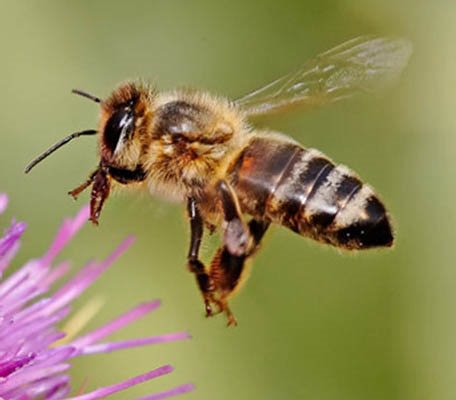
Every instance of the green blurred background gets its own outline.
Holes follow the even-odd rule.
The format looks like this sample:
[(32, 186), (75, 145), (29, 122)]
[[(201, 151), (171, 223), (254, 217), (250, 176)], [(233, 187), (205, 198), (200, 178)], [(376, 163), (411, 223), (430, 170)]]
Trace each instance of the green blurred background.
[[(311, 242), (281, 228), (271, 230), (256, 261), (250, 281), (232, 304), (240, 326), (227, 330), (224, 318), (204, 319), (202, 303), (193, 278), (184, 268), (188, 234), (182, 206), (164, 203), (145, 194), (121, 194), (110, 199), (105, 208), (100, 227), (87, 226), (60, 258), (72, 258), (74, 271), (91, 257), (103, 258), (126, 234), (134, 234), (138, 241), (77, 304), (101, 295), (107, 303), (89, 327), (94, 327), (136, 303), (153, 297), (164, 300), (161, 309), (115, 337), (120, 338), (187, 330), (193, 335), (193, 340), (85, 358), (74, 363), (74, 387), (78, 388), (87, 377), (89, 390), (171, 362), (177, 368), (173, 374), (116, 396), (122, 400), (190, 381), (198, 387), (187, 399), (307, 399), (330, 400), (456, 399), (456, 269), (454, 263), (455, 138), (456, 3), (452, 1), (388, 0), (323, 1), (319, 0), (245, 1), (145, 1), (1, 2), (0, 41), (2, 52), (0, 67), (0, 190), (9, 193), (12, 202), (7, 215), (30, 222), (17, 263), (43, 253), (64, 216), (73, 215), (87, 199), (87, 193), (75, 204), (65, 193), (82, 181), (96, 164), (95, 140), (86, 137), (59, 151), (27, 177), (22, 172), (27, 162), (53, 142), (71, 132), (96, 126), (98, 109), (93, 103), (69, 94), (74, 87), (105, 97), (119, 81), (140, 76), (154, 81), (163, 90), (186, 84), (235, 98), (292, 69), (314, 55), (360, 34), (400, 35), (412, 39), (416, 51), (398, 86), (379, 97), (362, 97), (308, 113), (295, 113), (261, 120), (257, 123), (291, 134), (305, 145), (319, 148), (336, 161), (348, 164), (381, 193), (393, 216), (397, 230), (397, 246), (391, 251), (374, 251), (350, 256)], [(211, 239), (203, 250), (207, 259), (217, 244)]]

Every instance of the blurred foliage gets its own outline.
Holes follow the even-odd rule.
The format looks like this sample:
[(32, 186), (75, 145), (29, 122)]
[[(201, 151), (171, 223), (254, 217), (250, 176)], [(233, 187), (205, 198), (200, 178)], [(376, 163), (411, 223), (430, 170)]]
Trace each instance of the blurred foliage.
[[(22, 172), (28, 160), (69, 132), (96, 126), (97, 110), (92, 103), (68, 94), (74, 86), (105, 97), (119, 81), (136, 77), (151, 79), (162, 89), (188, 84), (234, 98), (298, 66), (313, 55), (360, 34), (398, 35), (410, 38), (416, 47), (412, 61), (396, 88), (379, 97), (363, 97), (305, 114), (297, 112), (261, 120), (257, 123), (288, 133), (309, 146), (319, 148), (335, 160), (349, 165), (381, 193), (397, 224), (397, 244), (393, 251), (372, 251), (352, 256), (315, 244), (281, 228), (274, 228), (257, 258), (247, 286), (232, 303), (240, 324), (236, 329), (226, 329), (223, 317), (206, 321), (193, 278), (184, 268), (188, 229), (180, 206), (166, 204), (145, 194), (127, 193), (112, 197), (105, 208), (99, 229), (87, 226), (63, 256), (74, 260), (75, 269), (91, 257), (102, 257), (129, 233), (135, 234), (138, 242), (91, 290), (88, 297), (102, 294), (108, 303), (97, 318), (100, 323), (140, 301), (158, 296), (165, 305), (152, 316), (130, 328), (122, 337), (188, 329), (194, 337), (191, 341), (78, 360), (74, 378), (76, 387), (87, 378), (90, 387), (119, 380), (169, 362), (177, 367), (176, 373), (149, 384), (152, 392), (192, 380), (199, 389), (187, 399), (306, 399), (333, 400), (456, 399), (456, 350), (454, 241), (455, 153), (454, 72), (456, 68), (454, 1), (329, 0), (238, 1), (149, 1), (115, 2), (86, 0), (77, 2), (41, 1), (2, 1), (1, 19), (0, 108), (0, 190), (9, 193), (12, 205), (7, 214), (30, 222), (19, 261), (43, 252), (64, 215), (74, 214), (87, 197), (75, 204), (65, 193), (81, 182), (96, 164), (95, 140), (85, 137), (58, 152), (27, 177)], [(214, 242), (205, 247), (206, 257), (214, 250)], [(138, 387), (135, 394), (146, 393), (148, 387)]]

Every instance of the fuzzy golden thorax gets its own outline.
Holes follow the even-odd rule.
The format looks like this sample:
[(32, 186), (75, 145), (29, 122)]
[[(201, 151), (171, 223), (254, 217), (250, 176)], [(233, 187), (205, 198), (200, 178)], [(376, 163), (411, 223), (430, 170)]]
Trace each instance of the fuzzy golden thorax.
[(200, 197), (219, 178), (224, 176), (228, 164), (241, 148), (241, 141), (245, 140), (247, 128), (241, 115), (237, 109), (225, 99), (216, 97), (203, 92), (187, 90), (179, 90), (157, 96), (152, 128), (152, 137), (143, 166), (148, 176), (148, 185), (151, 192), (164, 196), (169, 199), (179, 201), (189, 196)]

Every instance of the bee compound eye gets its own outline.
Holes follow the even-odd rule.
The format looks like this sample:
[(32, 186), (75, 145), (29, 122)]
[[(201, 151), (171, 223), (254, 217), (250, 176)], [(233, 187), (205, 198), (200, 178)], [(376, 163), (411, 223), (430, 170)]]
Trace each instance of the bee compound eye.
[(120, 141), (127, 139), (131, 134), (133, 130), (134, 122), (134, 118), (133, 111), (129, 108), (124, 108), (119, 110), (112, 114), (107, 123), (105, 127), (104, 134), (104, 142), (107, 148), (113, 153), (114, 153)]

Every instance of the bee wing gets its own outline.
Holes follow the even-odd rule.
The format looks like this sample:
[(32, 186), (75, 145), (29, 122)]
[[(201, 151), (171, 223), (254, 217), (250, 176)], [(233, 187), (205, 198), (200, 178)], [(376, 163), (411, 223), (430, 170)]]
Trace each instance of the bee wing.
[(318, 106), (350, 97), (360, 92), (368, 92), (375, 91), (388, 86), (396, 80), (407, 64), (412, 52), (412, 43), (404, 38), (387, 38), (367, 36), (362, 36), (346, 42), (317, 56), (298, 69), (235, 101), (244, 111), (248, 116), (268, 113), (279, 110), (292, 105), (309, 106)]

